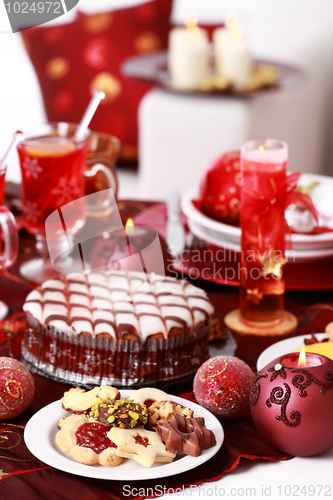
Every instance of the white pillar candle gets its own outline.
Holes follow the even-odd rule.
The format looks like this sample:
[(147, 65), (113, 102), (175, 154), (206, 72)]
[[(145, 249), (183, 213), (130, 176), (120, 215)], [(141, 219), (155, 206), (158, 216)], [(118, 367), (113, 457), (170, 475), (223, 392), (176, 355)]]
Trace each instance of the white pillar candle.
[(226, 78), (232, 83), (237, 90), (243, 90), (252, 72), (252, 58), (250, 46), (248, 39), (243, 34), (242, 26), (232, 17), (233, 21), (228, 23), (226, 28), (218, 28), (213, 35), (215, 58), (215, 62), (217, 74)]
[(173, 86), (182, 90), (194, 90), (199, 88), (203, 80), (207, 77), (209, 64), (209, 42), (206, 32), (198, 27), (195, 22), (189, 23), (187, 28), (179, 27), (175, 28), (170, 31), (169, 40), (168, 63), (171, 80)]

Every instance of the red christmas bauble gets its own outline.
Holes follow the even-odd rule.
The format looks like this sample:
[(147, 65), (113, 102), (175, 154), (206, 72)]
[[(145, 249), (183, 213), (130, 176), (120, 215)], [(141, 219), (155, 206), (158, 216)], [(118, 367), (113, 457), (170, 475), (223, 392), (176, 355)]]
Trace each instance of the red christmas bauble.
[(237, 357), (225, 355), (221, 355), (209, 359), (200, 367), (195, 376), (193, 386), (195, 396), (199, 404), (210, 411), (218, 417), (225, 420), (232, 419), (242, 416), (250, 410), (250, 391), (255, 377), (250, 367), (244, 362)]
[(16, 359), (8, 357), (0, 357), (0, 421), (14, 418), (20, 415), (23, 411), (27, 409), (33, 399), (34, 393), (34, 380), (32, 376), (25, 366)]
[(239, 224), (240, 190), (241, 177), (240, 166), (240, 151), (233, 151), (225, 154), (219, 158), (213, 161), (207, 169), (201, 179), (199, 188), (200, 194), (200, 200), (203, 211), (209, 216), (219, 221), (229, 224), (235, 225)]
[[(287, 454), (298, 456), (311, 456), (320, 454), (333, 447), (333, 428), (332, 424), (333, 404), (333, 360), (318, 354), (307, 354), (308, 365), (299, 367), (294, 363), (290, 364), (290, 360), (298, 361), (298, 354), (290, 353), (275, 359), (260, 371), (255, 380), (250, 394), (251, 410), (253, 421), (259, 433), (275, 448)], [(319, 365), (311, 365), (311, 358), (320, 361)]]

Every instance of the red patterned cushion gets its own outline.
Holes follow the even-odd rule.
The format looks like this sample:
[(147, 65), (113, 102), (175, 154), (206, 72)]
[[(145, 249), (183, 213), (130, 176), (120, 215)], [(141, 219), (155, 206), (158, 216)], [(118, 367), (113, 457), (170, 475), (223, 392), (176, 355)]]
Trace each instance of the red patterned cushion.
[(116, 135), (122, 142), (121, 159), (123, 163), (137, 161), (137, 147), (138, 141), (137, 114), (139, 102), (146, 92), (151, 89), (151, 85), (126, 78), (121, 74), (121, 65), (130, 56), (156, 51), (167, 47), (172, 0), (154, 0), (137, 6), (94, 15), (87, 15), (79, 12), (76, 20), (69, 24), (50, 27), (38, 27), (22, 32), (24, 42), (36, 71), (41, 87), (48, 120), (79, 122), (88, 103), (93, 90), (97, 88), (104, 90), (106, 97), (98, 109), (91, 123), (91, 129)]

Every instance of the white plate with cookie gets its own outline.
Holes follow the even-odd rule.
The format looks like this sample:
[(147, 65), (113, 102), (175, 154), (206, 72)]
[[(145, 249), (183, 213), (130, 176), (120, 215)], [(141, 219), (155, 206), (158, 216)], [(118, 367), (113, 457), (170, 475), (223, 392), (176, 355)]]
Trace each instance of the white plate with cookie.
[[(75, 461), (71, 454), (63, 451), (57, 446), (55, 438), (58, 431), (58, 421), (69, 413), (63, 409), (60, 399), (41, 409), (28, 421), (24, 433), (24, 438), (26, 445), (32, 454), (45, 463), (57, 469), (73, 474), (90, 478), (126, 481), (153, 479), (175, 475), (192, 469), (206, 462), (216, 454), (221, 447), (224, 439), (223, 429), (217, 418), (209, 411), (197, 404), (176, 396), (171, 396), (173, 401), (193, 410), (193, 417), (203, 417), (205, 421), (205, 426), (215, 434), (217, 444), (211, 448), (204, 450), (200, 456), (194, 457), (188, 455), (177, 457), (172, 463), (161, 463), (155, 462), (151, 468), (146, 468), (134, 460), (126, 459), (119, 465), (115, 467), (108, 467), (100, 465), (86, 465)], [(133, 390), (121, 390), (121, 398), (129, 398), (133, 394)]]

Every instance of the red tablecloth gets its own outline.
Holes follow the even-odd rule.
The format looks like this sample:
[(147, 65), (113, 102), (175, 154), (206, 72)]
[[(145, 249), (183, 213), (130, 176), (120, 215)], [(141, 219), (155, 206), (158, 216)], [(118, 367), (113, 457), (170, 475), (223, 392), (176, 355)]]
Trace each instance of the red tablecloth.
[[(72, 475), (54, 469), (34, 458), (24, 444), (23, 435), (24, 427), (30, 417), (42, 407), (60, 398), (68, 386), (34, 375), (36, 392), (32, 405), (26, 412), (16, 419), (6, 422), (0, 422), (0, 483), (1, 499), (14, 498), (53, 500), (55, 498), (72, 500), (77, 498), (89, 500), (131, 498), (123, 495), (124, 482), (96, 480)], [(271, 448), (260, 438), (253, 426), (250, 415), (223, 425), (225, 433), (225, 441), (219, 453), (207, 463), (189, 472), (161, 480), (136, 482), (135, 487), (154, 487), (158, 484), (173, 489), (208, 481), (214, 481), (235, 468), (243, 457), (253, 460), (259, 458), (270, 460), (287, 458)], [(19, 277), (18, 268), (21, 262), (32, 257), (35, 251), (30, 238), (23, 231), (21, 237), (19, 259), (14, 267), (0, 275), (0, 300), (4, 300), (10, 307), (11, 314), (19, 313), (0, 324), (0, 355), (8, 355), (10, 346), (14, 355), (18, 355), (19, 347), (16, 341), (24, 324), (24, 319), (21, 313), (23, 301), (33, 286)], [(295, 313), (299, 320), (299, 328), (293, 335), (322, 332), (328, 322), (333, 321), (333, 290), (318, 292), (286, 292), (286, 308)], [(222, 320), (225, 314), (237, 306), (239, 289), (196, 280), (196, 285), (206, 289), (215, 306), (217, 317)], [(254, 366), (258, 355), (275, 340), (273, 338), (236, 337), (237, 345), (236, 355)], [(135, 202), (121, 202), (119, 207), (124, 220), (139, 213), (152, 204)], [(169, 387), (169, 392), (191, 398), (191, 383)]]

